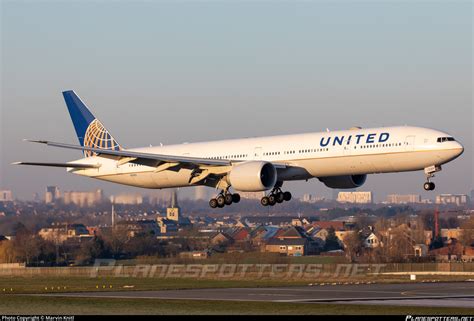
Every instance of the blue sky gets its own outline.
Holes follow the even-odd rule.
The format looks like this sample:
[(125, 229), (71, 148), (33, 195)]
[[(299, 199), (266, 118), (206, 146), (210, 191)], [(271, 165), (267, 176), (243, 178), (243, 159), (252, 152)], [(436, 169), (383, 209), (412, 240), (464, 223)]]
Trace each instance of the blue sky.
[[(66, 89), (74, 89), (123, 146), (131, 147), (162, 143), (166, 144), (227, 138), (342, 129), (357, 125), (364, 127), (405, 124), (435, 128), (451, 133), (466, 146), (465, 155), (445, 167), (435, 180), (438, 192), (467, 193), (473, 186), (472, 22), (473, 6), (471, 1), (446, 3), (397, 1), (373, 2), (338, 1), (289, 2), (187, 1), (172, 2), (154, 1), (141, 2), (83, 1), (65, 2), (1, 1), (2, 36), (1, 147), (0, 188), (13, 189), (19, 197), (28, 198), (35, 192), (43, 193), (45, 185), (58, 185), (63, 189), (85, 190), (100, 187), (109, 192), (139, 190), (80, 178), (56, 169), (12, 167), (9, 163), (17, 160), (66, 161), (80, 156), (77, 152), (51, 149), (22, 142), (22, 138), (43, 138), (75, 143), (76, 137), (60, 92)], [(420, 190), (425, 176), (421, 172), (369, 176), (366, 187), (382, 199), (387, 193), (412, 192), (430, 196)], [(323, 195), (332, 194), (317, 181), (306, 183), (294, 183), (287, 185), (298, 194), (307, 192)]]

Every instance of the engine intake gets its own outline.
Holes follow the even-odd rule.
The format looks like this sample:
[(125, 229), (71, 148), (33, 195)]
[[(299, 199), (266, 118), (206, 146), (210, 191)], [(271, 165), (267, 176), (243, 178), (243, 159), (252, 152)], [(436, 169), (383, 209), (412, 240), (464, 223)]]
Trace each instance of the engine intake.
[(233, 188), (239, 191), (247, 191), (252, 192), (268, 190), (275, 186), (277, 179), (277, 172), (275, 167), (271, 163), (262, 161), (250, 161), (234, 165), (227, 177), (228, 183), (233, 186)]
[(366, 181), (367, 175), (353, 175), (339, 176), (325, 177), (317, 178), (322, 182), (328, 187), (336, 189), (349, 189), (359, 187), (363, 185)]

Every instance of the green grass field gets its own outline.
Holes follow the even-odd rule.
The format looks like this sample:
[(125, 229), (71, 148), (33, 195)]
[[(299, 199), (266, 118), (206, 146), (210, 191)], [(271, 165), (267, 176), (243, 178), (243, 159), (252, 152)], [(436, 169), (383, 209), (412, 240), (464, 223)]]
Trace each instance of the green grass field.
[[(393, 283), (408, 282), (408, 276), (381, 276), (376, 278), (336, 279), (320, 279), (316, 280), (300, 279), (287, 279), (283, 278), (275, 279), (264, 278), (260, 279), (206, 279), (184, 278), (164, 278), (124, 277), (100, 277), (96, 278), (73, 276), (36, 276), (34, 277), (0, 277), (0, 295), (5, 294), (18, 294), (70, 292), (99, 291), (116, 291), (125, 290), (129, 291), (189, 289), (202, 288), (226, 288), (233, 287), (237, 288), (254, 287), (302, 286), (306, 286), (310, 283), (325, 282), (330, 284), (336, 282), (361, 281), (359, 282), (370, 281), (380, 283)], [(442, 281), (463, 281), (467, 277), (426, 276), (417, 278), (420, 280), (436, 279)]]
[(125, 290), (129, 291), (160, 290), (190, 289), (201, 288), (218, 288), (241, 287), (266, 287), (307, 285), (308, 281), (272, 280), (223, 280), (180, 278), (131, 278), (113, 277), (99, 278), (77, 277), (0, 277), (0, 294), (43, 293), (72, 292), (97, 291), (116, 291)]
[[(0, 277), (0, 312), (4, 314), (363, 314), (474, 314), (474, 309), (419, 307), (374, 306), (362, 305), (255, 302), (172, 300), (132, 298), (128, 299), (118, 298), (79, 298), (30, 296), (24, 294), (33, 294), (67, 292), (98, 291), (119, 291), (124, 290), (131, 291), (211, 288), (297, 286), (307, 285), (309, 280), (275, 280), (264, 279), (242, 280), (223, 280), (180, 278), (133, 278), (113, 277), (101, 278), (79, 277), (42, 276), (40, 277)], [(402, 280), (386, 278), (383, 282), (399, 282)]]
[(426, 315), (440, 314), (447, 315), (470, 315), (474, 314), (474, 309), (423, 307), (407, 307), (356, 305), (288, 303), (258, 302), (202, 301), (180, 300), (170, 300), (105, 298), (101, 299), (93, 298), (58, 298), (18, 295), (3, 295), (0, 300), (0, 311), (5, 314), (129, 314), (252, 314), (296, 315), (313, 314), (335, 314), (339, 315), (350, 314), (367, 315), (371, 314)]

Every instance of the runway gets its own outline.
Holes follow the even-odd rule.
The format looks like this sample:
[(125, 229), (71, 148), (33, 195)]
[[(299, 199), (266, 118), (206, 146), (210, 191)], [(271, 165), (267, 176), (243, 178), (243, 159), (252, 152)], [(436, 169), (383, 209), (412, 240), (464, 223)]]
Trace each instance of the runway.
[(422, 283), (351, 285), (335, 285), (296, 287), (258, 288), (228, 288), (146, 291), (116, 291), (40, 294), (51, 296), (86, 297), (109, 298), (138, 298), (161, 299), (204, 300), (249, 301), (259, 301), (305, 303), (325, 303), (366, 304), (432, 306), (467, 307), (474, 309), (474, 282), (455, 282), (451, 283)]

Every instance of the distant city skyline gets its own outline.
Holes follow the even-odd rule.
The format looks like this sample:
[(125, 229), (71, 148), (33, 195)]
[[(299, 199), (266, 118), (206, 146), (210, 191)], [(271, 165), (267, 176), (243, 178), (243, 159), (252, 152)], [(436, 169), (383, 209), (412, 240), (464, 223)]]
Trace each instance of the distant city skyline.
[[(15, 167), (9, 164), (17, 160), (66, 161), (81, 157), (80, 153), (25, 143), (22, 138), (48, 139), (77, 144), (74, 130), (61, 95), (61, 90), (74, 89), (124, 146), (133, 147), (243, 137), (344, 129), (354, 126), (373, 127), (404, 124), (436, 128), (450, 133), (464, 145), (465, 151), (461, 157), (443, 168), (434, 179), (437, 189), (430, 193), (422, 190), (423, 172), (370, 175), (361, 190), (373, 191), (376, 201), (382, 201), (389, 193), (420, 194), (423, 199), (445, 193), (466, 194), (473, 189), (474, 173), (473, 167), (472, 34), (472, 2), (437, 3), (403, 2), (374, 3), (338, 2), (261, 3), (245, 2), (216, 3), (130, 2), (3, 2), (1, 6), (2, 28), (2, 72), (0, 122), (0, 189), (10, 189), (21, 199), (33, 198), (34, 193), (43, 193), (46, 185), (58, 185), (64, 190), (91, 190), (102, 189), (108, 193), (138, 193), (149, 194), (154, 192), (73, 176), (60, 169)], [(308, 192), (331, 198), (332, 191), (314, 179), (307, 183), (285, 183), (285, 188), (298, 197)], [(182, 189), (181, 194), (191, 197), (195, 189)], [(215, 193), (210, 187), (207, 194)]]

